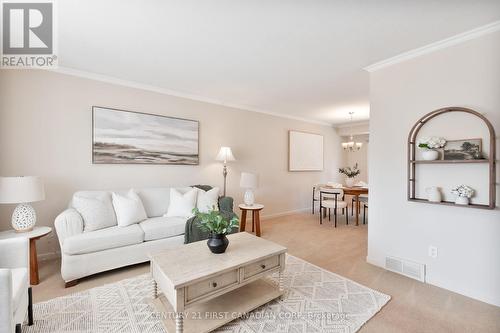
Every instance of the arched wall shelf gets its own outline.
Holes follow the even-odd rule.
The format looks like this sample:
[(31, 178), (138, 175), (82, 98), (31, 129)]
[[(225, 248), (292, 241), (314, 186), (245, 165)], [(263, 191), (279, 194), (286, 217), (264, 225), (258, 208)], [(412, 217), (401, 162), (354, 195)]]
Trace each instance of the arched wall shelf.
[[(408, 138), (408, 188), (407, 197), (408, 201), (435, 204), (473, 208), (486, 209), (494, 209), (496, 205), (496, 165), (496, 137), (494, 128), (487, 118), (478, 112), (471, 109), (460, 107), (446, 107), (430, 112), (421, 118), (415, 123), (410, 131)], [(471, 114), (481, 119), (486, 125), (489, 131), (489, 152), (488, 159), (472, 160), (446, 160), (424, 161), (416, 159), (417, 136), (421, 128), (432, 119), (438, 116), (452, 112), (461, 112)], [(489, 200), (488, 204), (470, 204), (466, 206), (456, 204), (452, 202), (445, 201), (439, 202), (430, 202), (426, 199), (416, 197), (416, 166), (420, 164), (447, 164), (453, 164), (487, 163), (489, 166)]]

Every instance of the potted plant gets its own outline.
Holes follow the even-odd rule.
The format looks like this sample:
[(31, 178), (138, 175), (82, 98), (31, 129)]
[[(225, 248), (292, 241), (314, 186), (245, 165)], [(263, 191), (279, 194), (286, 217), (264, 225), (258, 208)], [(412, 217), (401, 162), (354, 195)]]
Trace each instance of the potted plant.
[(468, 205), (469, 203), (469, 199), (473, 196), (474, 192), (474, 191), (471, 187), (462, 184), (452, 189), (451, 192), (452, 194), (456, 195), (456, 197), (455, 204), (462, 205)]
[(339, 168), (339, 173), (343, 174), (348, 177), (345, 180), (346, 184), (348, 187), (352, 187), (354, 185), (355, 177), (360, 174), (360, 170), (358, 168), (358, 164), (356, 163), (353, 168), (349, 167)]
[(422, 138), (419, 142), (418, 147), (423, 150), (422, 153), (422, 158), (425, 160), (437, 160), (439, 156), (439, 152), (436, 150), (444, 147), (446, 143), (446, 139), (439, 137), (425, 137), (427, 138)]
[(193, 209), (193, 212), (200, 221), (198, 225), (201, 229), (209, 233), (207, 244), (211, 252), (217, 254), (224, 253), (228, 246), (229, 241), (225, 235), (234, 228), (237, 228), (239, 224), (238, 218), (234, 217), (229, 220), (223, 217), (220, 212), (214, 207), (206, 213), (200, 212), (197, 208)]

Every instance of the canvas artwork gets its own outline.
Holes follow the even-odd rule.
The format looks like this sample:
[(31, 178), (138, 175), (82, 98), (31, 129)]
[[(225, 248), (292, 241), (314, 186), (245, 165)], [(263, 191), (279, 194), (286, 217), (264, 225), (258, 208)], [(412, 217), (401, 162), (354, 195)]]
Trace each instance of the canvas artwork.
[(195, 165), (199, 164), (199, 147), (198, 143), (199, 133), (199, 125), (198, 121), (113, 109), (100, 107), (93, 107), (93, 164), (172, 164)]
[(482, 139), (478, 139), (471, 139), (457, 140), (447, 141), (443, 149), (443, 160), (463, 160), (482, 159)]
[(323, 136), (318, 134), (289, 130), (289, 171), (319, 171), (323, 170), (324, 161), (323, 160), (324, 155), (323, 146)]

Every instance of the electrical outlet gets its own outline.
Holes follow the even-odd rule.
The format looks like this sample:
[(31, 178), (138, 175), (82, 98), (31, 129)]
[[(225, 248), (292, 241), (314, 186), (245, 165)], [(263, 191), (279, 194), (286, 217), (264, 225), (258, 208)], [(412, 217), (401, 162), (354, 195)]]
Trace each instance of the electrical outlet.
[(428, 253), (429, 257), (433, 258), (437, 258), (438, 256), (438, 248), (435, 246), (430, 245), (428, 249)]

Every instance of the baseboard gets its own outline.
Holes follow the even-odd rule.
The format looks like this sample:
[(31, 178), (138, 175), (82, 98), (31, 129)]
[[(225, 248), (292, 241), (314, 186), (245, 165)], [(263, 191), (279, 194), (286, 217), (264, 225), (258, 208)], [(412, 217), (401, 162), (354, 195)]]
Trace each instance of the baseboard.
[(277, 213), (273, 214), (263, 215), (261, 216), (261, 220), (266, 220), (270, 219), (275, 218), (292, 215), (295, 214), (307, 212), (310, 212), (312, 208), (310, 207), (306, 207), (308, 208), (303, 208), (294, 210)]

